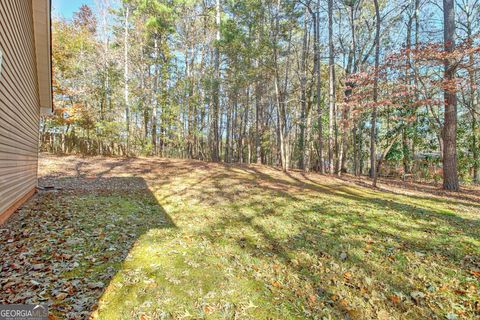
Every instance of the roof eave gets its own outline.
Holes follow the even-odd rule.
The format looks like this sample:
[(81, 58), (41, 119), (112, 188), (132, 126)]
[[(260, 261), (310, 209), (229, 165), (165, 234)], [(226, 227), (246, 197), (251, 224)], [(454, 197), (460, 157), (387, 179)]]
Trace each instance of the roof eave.
[(40, 105), (40, 110), (44, 113), (48, 113), (53, 112), (52, 78), (52, 63), (51, 52), (52, 48), (51, 33), (51, 0), (36, 0), (32, 2), (34, 29), (35, 48), (36, 54), (37, 76)]

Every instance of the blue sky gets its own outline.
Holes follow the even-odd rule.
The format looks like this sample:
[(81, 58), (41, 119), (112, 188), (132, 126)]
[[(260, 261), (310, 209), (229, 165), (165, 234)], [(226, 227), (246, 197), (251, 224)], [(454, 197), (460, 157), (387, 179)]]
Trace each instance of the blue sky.
[(89, 6), (95, 11), (95, 0), (52, 0), (53, 11), (53, 15), (66, 18), (66, 19), (70, 19), (73, 15), (73, 13), (79, 9), (81, 5), (85, 4)]

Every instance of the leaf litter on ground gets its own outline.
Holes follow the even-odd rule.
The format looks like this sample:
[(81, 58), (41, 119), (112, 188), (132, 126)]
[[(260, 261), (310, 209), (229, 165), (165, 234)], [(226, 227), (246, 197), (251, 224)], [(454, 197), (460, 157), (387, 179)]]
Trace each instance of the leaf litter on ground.
[(199, 319), (318, 319), (327, 318), (374, 319), (473, 319), (480, 316), (479, 293), (480, 267), (480, 208), (471, 189), (463, 197), (414, 189), (406, 190), (392, 183), (380, 184), (381, 191), (366, 188), (357, 180), (291, 172), (286, 174), (268, 167), (213, 164), (189, 160), (56, 157), (42, 154), (40, 170), (40, 186), (47, 185), (0, 229), (1, 242), (0, 299), (3, 303), (48, 303), (53, 315), (61, 319)]

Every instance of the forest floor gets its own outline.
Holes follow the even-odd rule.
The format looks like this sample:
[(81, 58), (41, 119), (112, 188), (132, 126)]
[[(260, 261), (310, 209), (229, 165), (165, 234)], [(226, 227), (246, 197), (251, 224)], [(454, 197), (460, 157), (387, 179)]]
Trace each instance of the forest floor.
[(49, 303), (53, 319), (234, 319), (477, 319), (480, 315), (480, 190), (473, 189), (457, 194), (439, 192), (434, 186), (381, 182), (379, 191), (363, 186), (367, 180), (331, 177), (297, 172), (285, 173), (271, 167), (216, 164), (197, 161), (141, 158), (133, 159), (62, 157), (42, 155), (40, 162), (40, 186), (44, 188), (0, 228), (0, 303)]

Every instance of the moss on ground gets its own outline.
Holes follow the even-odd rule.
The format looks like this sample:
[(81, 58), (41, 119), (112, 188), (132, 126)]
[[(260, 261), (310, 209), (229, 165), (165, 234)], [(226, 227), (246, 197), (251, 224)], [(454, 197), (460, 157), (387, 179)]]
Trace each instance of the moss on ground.
[(446, 197), (431, 193), (393, 189), (389, 192), (370, 189), (332, 177), (295, 172), (287, 173), (261, 166), (233, 166), (190, 161), (158, 159), (60, 158), (48, 157), (48, 167), (42, 167), (42, 183), (64, 189), (51, 192), (43, 192), (23, 208), (0, 232), (7, 241), (0, 244), (0, 252), (6, 261), (0, 271), (0, 299), (9, 303), (49, 303), (53, 319), (86, 318), (91, 310), (93, 319), (425, 319), (475, 319), (480, 317), (480, 204), (464, 193)]
[(313, 180), (289, 176), (270, 169), (269, 174), (254, 168), (238, 168), (226, 166), (208, 170), (196, 170), (161, 182), (149, 181), (149, 186), (162, 209), (175, 226), (170, 228), (151, 228), (137, 240), (121, 268), (112, 280), (100, 301), (96, 316), (100, 319), (130, 319), (140, 317), (156, 319), (321, 319), (340, 318), (365, 319), (474, 318), (480, 314), (478, 267), (480, 251), (479, 205), (460, 201), (408, 196), (380, 192), (343, 183), (330, 178), (317, 177)]

